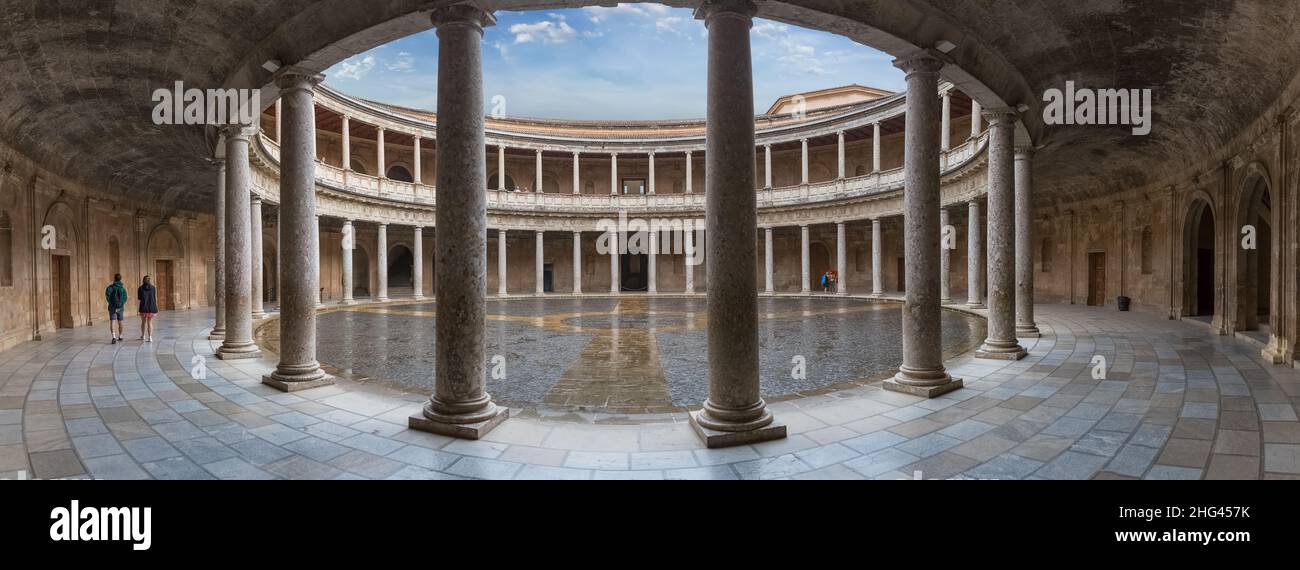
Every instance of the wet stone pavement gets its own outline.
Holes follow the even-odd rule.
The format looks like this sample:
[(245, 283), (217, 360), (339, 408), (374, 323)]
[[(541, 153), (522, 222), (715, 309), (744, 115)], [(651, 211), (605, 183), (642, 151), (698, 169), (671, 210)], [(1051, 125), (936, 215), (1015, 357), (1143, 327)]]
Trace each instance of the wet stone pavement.
[[(553, 299), (526, 298), (489, 301), (488, 355), (502, 357), (488, 381), (488, 390), (496, 400), (514, 406), (634, 413), (683, 411), (707, 398), (706, 311), (703, 298), (615, 298)], [(765, 298), (760, 300), (761, 390), (772, 400), (882, 379), (894, 372), (901, 360), (901, 309), (898, 303), (858, 299), (822, 298)], [(346, 309), (323, 314), (318, 322), (319, 359), (336, 370), (425, 393), (432, 389), (434, 374), (434, 324), (436, 304), (426, 303)], [(983, 338), (984, 320), (968, 314), (944, 311), (945, 350), (952, 356), (969, 350)], [(264, 340), (273, 340), (274, 328), (264, 333)]]
[[(984, 479), (1271, 479), (1300, 477), (1300, 371), (1262, 362), (1257, 343), (1211, 335), (1204, 325), (1168, 320), (1161, 316), (1073, 306), (1041, 305), (1036, 308), (1043, 337), (1023, 341), (1030, 355), (1019, 362), (976, 361), (967, 353), (946, 361), (950, 372), (965, 379), (966, 387), (930, 401), (882, 390), (877, 382), (772, 402), (769, 408), (789, 427), (788, 439), (719, 450), (704, 449), (681, 413), (617, 414), (521, 410), (480, 441), (462, 441), (407, 429), (406, 417), (420, 409), (428, 393), (341, 378), (336, 385), (287, 394), (261, 384), (260, 377), (274, 369), (273, 358), (225, 362), (211, 357), (219, 343), (205, 338), (212, 324), (211, 310), (167, 312), (159, 316), (154, 343), (109, 344), (103, 325), (59, 331), (0, 353), (0, 479), (462, 479), (915, 479), (965, 478)], [(1107, 377), (1092, 378), (1092, 358), (1106, 357)], [(548, 301), (518, 300), (549, 315)], [(373, 309), (403, 309), (398, 303)]]

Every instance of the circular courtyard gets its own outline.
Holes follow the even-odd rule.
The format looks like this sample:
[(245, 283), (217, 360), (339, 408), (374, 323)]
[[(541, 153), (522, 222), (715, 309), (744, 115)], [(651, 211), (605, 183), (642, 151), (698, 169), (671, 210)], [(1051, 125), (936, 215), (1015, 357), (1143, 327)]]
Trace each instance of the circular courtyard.
[[(708, 397), (706, 342), (707, 309), (704, 297), (495, 298), (488, 303), (488, 391), (497, 402), (516, 407), (637, 413), (675, 412), (699, 405)], [(902, 355), (901, 304), (891, 301), (827, 297), (774, 297), (759, 299), (761, 390), (770, 401), (825, 392), (886, 378), (897, 370)], [(320, 314), (317, 325), (320, 359), (334, 374), (423, 394), (433, 390), (436, 304), (432, 301), (346, 307)], [(985, 320), (959, 311), (943, 311), (942, 323), (945, 357), (950, 358), (973, 348), (985, 336)], [(271, 351), (277, 350), (278, 323), (271, 321), (259, 331), (259, 342)]]

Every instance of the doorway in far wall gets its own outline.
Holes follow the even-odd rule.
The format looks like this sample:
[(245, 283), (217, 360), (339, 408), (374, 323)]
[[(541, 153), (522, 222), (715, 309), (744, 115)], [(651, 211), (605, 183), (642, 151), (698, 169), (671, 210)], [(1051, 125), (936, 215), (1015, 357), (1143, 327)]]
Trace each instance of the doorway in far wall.
[(1106, 256), (1105, 252), (1092, 252), (1088, 254), (1089, 262), (1089, 272), (1087, 306), (1105, 306), (1106, 274)]

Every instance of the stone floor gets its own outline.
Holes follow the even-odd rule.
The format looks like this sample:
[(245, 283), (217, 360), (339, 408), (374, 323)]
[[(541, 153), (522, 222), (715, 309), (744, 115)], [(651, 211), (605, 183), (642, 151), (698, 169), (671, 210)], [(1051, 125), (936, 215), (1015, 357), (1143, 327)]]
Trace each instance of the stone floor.
[[(548, 407), (619, 413), (683, 412), (707, 399), (707, 309), (704, 297), (655, 297), (639, 296), (494, 299), (488, 303), (487, 350), (495, 373), (488, 378), (488, 392), (501, 404), (516, 407)], [(759, 303), (760, 371), (762, 391), (770, 399), (784, 399), (846, 388), (893, 375), (901, 361), (901, 314), (895, 301), (802, 296), (761, 298)], [(318, 319), (317, 334), (320, 357), (335, 372), (357, 380), (390, 380), (397, 386), (426, 394), (432, 392), (435, 363), (433, 351), (435, 303), (422, 302), (346, 308), (325, 313)], [(943, 317), (945, 349), (952, 356), (973, 349), (984, 338), (985, 320), (966, 313), (945, 310)], [(277, 345), (278, 321), (263, 326), (258, 339), (270, 348)]]
[[(105, 326), (64, 331), (0, 354), (0, 478), (309, 478), (677, 479), (796, 478), (1279, 478), (1300, 475), (1300, 373), (1291, 368), (1262, 365), (1255, 347), (1244, 341), (1208, 335), (1203, 327), (1148, 315), (1048, 304), (1038, 308), (1044, 338), (1026, 341), (1031, 356), (1015, 363), (951, 359), (950, 371), (966, 379), (966, 388), (932, 400), (922, 400), (869, 385), (771, 404), (774, 412), (790, 427), (788, 440), (721, 450), (704, 450), (680, 413), (620, 415), (522, 411), (479, 442), (460, 441), (405, 429), (406, 417), (420, 407), (425, 395), (344, 380), (334, 386), (286, 395), (259, 384), (259, 377), (274, 366), (269, 360), (223, 362), (210, 357), (216, 344), (205, 339), (211, 311), (164, 313), (154, 344), (109, 345)], [(1092, 361), (1098, 354), (1106, 359), (1107, 377), (1094, 380)]]

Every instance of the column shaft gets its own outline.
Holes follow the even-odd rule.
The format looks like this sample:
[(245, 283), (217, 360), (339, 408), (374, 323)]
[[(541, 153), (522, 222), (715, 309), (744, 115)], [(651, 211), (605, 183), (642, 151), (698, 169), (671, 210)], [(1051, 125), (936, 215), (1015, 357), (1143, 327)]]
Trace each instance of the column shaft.
[(685, 277), (686, 281), (685, 286), (685, 292), (689, 294), (695, 293), (695, 275), (694, 271), (699, 259), (697, 254), (695, 241), (696, 229), (692, 223), (692, 227), (685, 228), (683, 232), (684, 240), (684, 261)]
[(767, 226), (764, 230), (765, 258), (765, 292), (770, 293), (774, 293), (774, 266), (773, 237), (774, 229)]
[(544, 231), (535, 231), (535, 294), (540, 295), (545, 294), (544, 285)]
[(877, 218), (872, 220), (872, 238), (871, 242), (872, 250), (872, 296), (881, 297), (884, 295), (882, 266), (883, 246), (883, 236), (881, 220)]
[(847, 295), (847, 232), (846, 223), (840, 222), (836, 224), (837, 230), (837, 265), (836, 269), (839, 280), (837, 284), (836, 293), (840, 295)]
[(573, 231), (573, 293), (579, 296), (582, 292), (582, 265), (581, 260), (582, 256), (581, 247), (581, 231)]
[(279, 361), (273, 373), (263, 377), (263, 383), (285, 391), (296, 391), (331, 384), (332, 380), (319, 366), (316, 349), (316, 308), (319, 302), (319, 231), (316, 210), (316, 137), (313, 87), (320, 79), (319, 75), (295, 72), (291, 69), (278, 79), (285, 118), (284, 141), (281, 146), (280, 199), (280, 268), (284, 275), (278, 295), (280, 306), (280, 334)]
[(982, 231), (981, 208), (977, 200), (972, 200), (968, 205), (967, 246), (968, 252), (968, 266), (967, 270), (968, 290), (968, 298), (967, 303), (970, 308), (984, 308), (983, 299), (983, 265), (985, 261), (983, 243), (984, 236)]
[(939, 292), (940, 252), (940, 153), (938, 132), (941, 121), (937, 94), (939, 73), (945, 64), (932, 54), (922, 53), (895, 63), (907, 73), (903, 210), (905, 271), (905, 284), (902, 326), (903, 361), (898, 373), (883, 384), (886, 389), (924, 397), (934, 397), (961, 387), (961, 381), (952, 379), (944, 369), (941, 324), (942, 311)]
[(657, 293), (657, 264), (658, 240), (659, 232), (652, 231), (647, 233), (649, 242), (648, 247), (648, 264), (647, 273), (648, 277), (647, 288), (647, 292), (651, 294)]
[(354, 302), (354, 286), (353, 251), (355, 247), (355, 227), (350, 219), (344, 221), (342, 240), (342, 270), (343, 304), (350, 304)]
[(837, 133), (837, 179), (843, 179), (846, 175), (845, 141), (845, 134), (842, 130)]
[(1016, 337), (1021, 338), (1037, 338), (1041, 335), (1034, 318), (1034, 272), (1033, 249), (1034, 238), (1033, 217), (1033, 180), (1032, 165), (1033, 149), (1029, 147), (1018, 147), (1015, 152), (1015, 219), (1016, 317)]
[(498, 185), (498, 190), (507, 190), (506, 179), (505, 154), (505, 145), (498, 145), (498, 163), (497, 167)]
[(688, 195), (693, 193), (693, 159), (692, 152), (688, 151), (686, 153), (685, 178), (685, 191)]
[(948, 208), (941, 208), (940, 213), (941, 240), (940, 263), (940, 288), (941, 302), (948, 303), (952, 302), (950, 287), (950, 267), (951, 249), (948, 242), (952, 239), (955, 239), (955, 235), (949, 233), (950, 221)]
[(225, 293), (226, 330), (222, 344), (215, 355), (222, 359), (256, 358), (261, 354), (252, 337), (251, 300), (251, 246), (250, 242), (251, 224), (251, 167), (249, 161), (249, 143), (256, 130), (252, 127), (231, 126), (225, 130), (227, 173), (226, 177), (225, 256)]
[(648, 194), (656, 194), (655, 169), (655, 153), (649, 153), (648, 158)]
[(616, 195), (620, 194), (618, 174), (618, 157), (617, 153), (610, 153), (611, 173), (611, 195)]
[(543, 176), (543, 168), (542, 151), (537, 149), (535, 160), (535, 186), (533, 190), (536, 193), (543, 193), (544, 189)]
[(771, 144), (764, 144), (764, 157), (765, 168), (764, 173), (765, 179), (764, 188), (770, 189), (773, 185), (772, 158)]
[(413, 254), (414, 258), (413, 275), (413, 280), (414, 298), (419, 299), (424, 298), (423, 289), (423, 227), (418, 226), (414, 228), (413, 237)]
[(808, 142), (806, 138), (801, 140), (801, 171), (800, 177), (801, 184), (805, 185), (809, 183), (809, 157)]
[(225, 310), (225, 264), (226, 198), (226, 163), (223, 157), (218, 163), (218, 188), (216, 194), (216, 241), (214, 249), (215, 266), (214, 270), (215, 292), (214, 298), (215, 318), (214, 326), (209, 336), (209, 340), (219, 340), (224, 337), (226, 317)]
[(422, 162), (421, 139), (418, 135), (413, 138), (413, 159), (414, 167), (413, 180), (416, 185), (422, 184)]
[(1023, 358), (1027, 352), (1017, 343), (1015, 328), (1015, 224), (1014, 146), (1015, 111), (1008, 109), (995, 109), (984, 112), (989, 123), (990, 133), (988, 149), (988, 269), (988, 327), (987, 337), (975, 357), (1011, 360)]
[(873, 172), (881, 172), (881, 126), (879, 122), (873, 124), (873, 139), (872, 156)]
[(388, 258), (387, 235), (387, 223), (379, 223), (377, 229), (377, 292), (374, 300), (378, 302), (384, 302), (389, 300), (388, 293)]
[(941, 151), (946, 152), (951, 148), (951, 97), (949, 92), (942, 95), (942, 114), (941, 137)]
[(580, 194), (580, 170), (579, 153), (574, 151), (573, 156), (573, 183), (572, 194)]
[(251, 259), (250, 264), (251, 280), (251, 315), (254, 320), (264, 319), (267, 315), (264, 308), (263, 232), (262, 207), (262, 200), (260, 196), (253, 195), (250, 199), (250, 245)]
[(351, 171), (350, 150), (350, 116), (343, 114), (342, 121), (342, 168), (346, 171)]
[(497, 254), (498, 268), (498, 296), (503, 297), (508, 296), (507, 275), (507, 247), (507, 230), (501, 228), (497, 230), (497, 242), (498, 250)]
[(481, 50), (483, 26), (495, 23), (491, 15), (472, 4), (458, 4), (435, 9), (431, 15), (439, 39), (437, 97), (438, 120), (437, 173), (438, 207), (436, 211), (435, 257), (439, 266), (435, 273), (438, 314), (436, 321), (435, 392), (422, 411), (410, 417), (409, 427), (456, 437), (478, 439), (507, 418), (509, 411), (495, 406), (486, 390), (486, 197), (486, 177)]
[(775, 422), (761, 397), (759, 379), (758, 307), (756, 273), (757, 194), (755, 190), (755, 137), (750, 29), (756, 8), (752, 2), (741, 0), (706, 0), (695, 13), (704, 20), (708, 31), (708, 76), (706, 134), (706, 264), (707, 268), (709, 396), (700, 411), (690, 414), (692, 424), (709, 447), (736, 445), (786, 437), (785, 425)]
[(801, 257), (801, 292), (808, 293), (811, 291), (811, 283), (809, 251), (809, 227), (806, 225), (800, 225), (801, 245), (800, 251)]
[(377, 165), (378, 171), (375, 175), (380, 178), (386, 178), (386, 154), (385, 131), (385, 127), (377, 127)]

